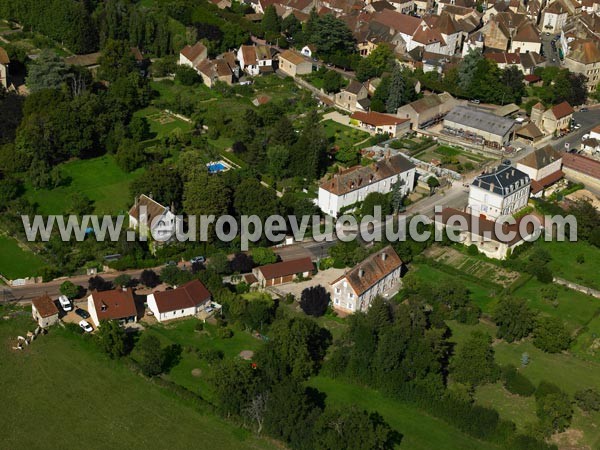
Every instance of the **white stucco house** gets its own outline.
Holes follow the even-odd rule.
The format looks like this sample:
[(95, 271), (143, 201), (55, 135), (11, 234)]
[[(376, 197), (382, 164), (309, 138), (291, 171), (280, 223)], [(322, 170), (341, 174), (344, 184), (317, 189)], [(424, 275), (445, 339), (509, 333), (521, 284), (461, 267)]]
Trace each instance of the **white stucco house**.
[(551, 3), (543, 10), (542, 17), (539, 24), (540, 28), (545, 32), (556, 33), (560, 32), (565, 26), (569, 13), (568, 9), (561, 0), (556, 0)]
[(496, 219), (503, 215), (512, 215), (527, 205), (531, 187), (531, 178), (525, 173), (514, 167), (507, 161), (491, 171), (482, 174), (476, 177), (470, 185), (468, 203), (468, 209), (473, 215), (477, 215), (483, 218)]
[[(528, 240), (541, 231), (542, 225), (535, 216), (526, 216), (516, 219), (514, 224), (501, 223), (472, 214), (451, 208), (444, 208), (441, 213), (434, 216), (434, 225), (438, 231), (447, 232), (449, 236), (455, 236), (461, 244), (468, 246), (475, 245), (479, 251), (488, 257), (501, 260), (507, 258), (514, 249)], [(527, 220), (526, 225), (521, 226), (522, 220)], [(521, 228), (524, 232), (522, 236), (520, 232)]]
[(355, 166), (336, 174), (331, 178), (324, 180), (319, 187), (318, 200), (318, 206), (325, 213), (334, 217), (338, 216), (341, 209), (350, 207), (358, 202), (363, 201), (369, 193), (376, 192), (385, 194), (391, 192), (395, 183), (400, 182), (402, 195), (406, 195), (414, 189), (416, 168), (407, 158), (399, 154), (394, 156), (382, 159), (368, 166)]
[(129, 213), (129, 227), (139, 231), (140, 235), (148, 236), (148, 230), (153, 239), (160, 242), (168, 242), (176, 237), (176, 231), (181, 222), (180, 218), (176, 217), (169, 207), (165, 207), (145, 194), (135, 198), (135, 202)]
[(262, 73), (268, 73), (273, 71), (272, 62), (273, 64), (273, 56), (270, 47), (265, 45), (242, 45), (237, 52), (237, 58), (240, 64), (240, 68), (250, 76), (256, 76)]
[(334, 309), (350, 313), (367, 310), (376, 296), (385, 296), (385, 293), (398, 286), (401, 278), (403, 262), (390, 245), (373, 254), (351, 269), (338, 279), (331, 283), (332, 299)]
[(536, 150), (518, 161), (517, 160), (516, 168), (529, 176), (531, 180), (531, 197), (542, 197), (544, 189), (555, 183), (565, 175), (561, 170), (562, 166), (562, 154), (551, 146), (549, 145)]
[(147, 296), (147, 304), (157, 320), (161, 322), (189, 316), (194, 316), (207, 307), (211, 301), (211, 294), (199, 280), (193, 280), (175, 289), (159, 292), (155, 292)]
[(104, 291), (93, 291), (88, 297), (88, 311), (95, 326), (98, 327), (102, 320), (114, 320), (118, 321), (122, 324), (132, 323), (137, 322), (137, 311), (132, 289), (116, 289)]
[(198, 42), (192, 46), (187, 45), (180, 51), (179, 58), (179, 65), (185, 65), (195, 69), (203, 60), (207, 59), (208, 55), (206, 46), (200, 42)]

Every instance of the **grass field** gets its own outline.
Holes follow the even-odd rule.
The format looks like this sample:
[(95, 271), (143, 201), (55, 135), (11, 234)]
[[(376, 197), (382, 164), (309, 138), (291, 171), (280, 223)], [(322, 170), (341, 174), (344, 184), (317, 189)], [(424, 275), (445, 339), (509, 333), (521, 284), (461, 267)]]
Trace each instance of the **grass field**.
[(127, 210), (133, 201), (129, 191), (130, 182), (142, 173), (143, 168), (131, 173), (126, 173), (117, 166), (112, 156), (106, 155), (101, 157), (85, 160), (78, 160), (65, 163), (60, 166), (63, 170), (66, 177), (70, 178), (70, 183), (66, 186), (61, 186), (55, 189), (44, 189), (36, 190), (30, 185), (26, 186), (26, 196), (30, 202), (37, 203), (42, 214), (63, 214), (69, 197), (74, 193), (81, 193), (93, 200), (96, 213), (115, 213)]
[(527, 300), (531, 308), (544, 314), (561, 318), (566, 324), (571, 331), (575, 331), (583, 327), (600, 312), (600, 301), (595, 298), (562, 286), (554, 286), (557, 296), (556, 303), (545, 300), (542, 295), (542, 289), (548, 286), (532, 278), (526, 283), (515, 291), (514, 295)]
[(349, 147), (353, 146), (371, 136), (368, 133), (343, 125), (332, 120), (326, 120), (321, 122), (324, 128), (325, 133), (331, 144), (340, 148)]
[(206, 411), (198, 411), (172, 394), (134, 374), (121, 363), (110, 360), (96, 350), (95, 345), (79, 336), (57, 329), (39, 338), (22, 352), (10, 350), (15, 337), (33, 329), (33, 322), (27, 317), (0, 321), (0, 376), (2, 380), (2, 404), (8, 407), (0, 423), (1, 447), (13, 450), (40, 448), (51, 449), (81, 448), (94, 449), (122, 448), (179, 449), (201, 448), (210, 442), (210, 448), (215, 450), (275, 448), (270, 442), (258, 439), (250, 433), (227, 423)]
[[(461, 278), (460, 281), (469, 290), (471, 299), (481, 308), (484, 313), (490, 313), (496, 301), (494, 297), (502, 291), (500, 287), (495, 288), (483, 285), (472, 279)], [(426, 264), (413, 264), (411, 268), (419, 279), (426, 281), (430, 281), (435, 280), (436, 283), (442, 283), (445, 281), (456, 280), (456, 276), (452, 275)]]
[[(256, 351), (263, 341), (253, 337), (247, 332), (235, 328), (233, 337), (228, 339), (222, 339), (216, 336), (216, 326), (205, 323), (203, 331), (195, 331), (195, 327), (198, 322), (197, 318), (173, 323), (168, 325), (158, 325), (151, 327), (150, 331), (159, 337), (164, 345), (178, 344), (200, 350), (213, 349), (222, 351), (226, 358), (233, 358), (238, 356), (241, 351), (246, 350)], [(213, 400), (206, 378), (211, 372), (211, 367), (206, 361), (202, 360), (194, 353), (183, 351), (180, 363), (169, 372), (168, 378), (177, 383), (201, 395), (209, 400)], [(199, 369), (203, 372), (201, 377), (195, 377), (191, 374), (193, 369)]]
[[(600, 249), (591, 245), (584, 241), (572, 242), (541, 242), (538, 244), (552, 255), (552, 260), (549, 265), (555, 276), (559, 277), (596, 289), (600, 289), (600, 276), (598, 276), (598, 269), (600, 266)], [(582, 254), (585, 260), (583, 264), (577, 263), (577, 257)]]
[(410, 405), (388, 398), (375, 390), (320, 376), (311, 380), (309, 384), (328, 394), (325, 403), (342, 407), (346, 405), (355, 404), (369, 411), (378, 411), (391, 426), (403, 435), (400, 448), (406, 450), (427, 450), (431, 449), (458, 450), (483, 450), (501, 448), (489, 443), (467, 436), (443, 421), (427, 414)]
[(40, 257), (31, 252), (21, 248), (16, 240), (10, 237), (0, 235), (0, 274), (9, 279), (14, 279), (27, 277), (37, 275), (39, 269), (45, 265), (44, 260)]
[(154, 107), (151, 106), (146, 108), (139, 110), (134, 113), (134, 116), (145, 117), (149, 124), (151, 133), (153, 134), (152, 138), (162, 138), (170, 135), (178, 130), (183, 133), (191, 131), (191, 124), (174, 116), (161, 111)]
[(579, 334), (571, 349), (577, 356), (583, 359), (594, 361), (600, 363), (600, 315), (596, 315), (586, 326)]
[[(599, 362), (585, 361), (569, 353), (551, 354), (545, 353), (538, 349), (529, 341), (510, 344), (502, 341), (494, 345), (496, 362), (502, 365), (512, 364), (520, 368), (521, 357), (523, 353), (529, 353), (530, 363), (519, 371), (537, 386), (542, 380), (554, 383), (571, 396), (578, 390), (590, 387), (600, 390), (600, 381), (598, 377), (600, 366)], [(514, 421), (521, 430), (535, 420), (535, 402), (533, 398), (525, 398), (514, 395), (505, 390), (501, 383), (478, 387), (475, 394), (477, 403), (495, 408), (503, 418)], [(578, 440), (572, 448), (600, 448), (600, 429), (597, 425), (600, 419), (600, 413), (584, 414), (576, 407), (571, 432)], [(495, 337), (495, 326), (487, 323), (480, 323), (475, 326), (462, 325), (450, 320), (448, 324), (452, 331), (451, 341), (456, 343), (458, 350), (474, 329), (485, 332)]]

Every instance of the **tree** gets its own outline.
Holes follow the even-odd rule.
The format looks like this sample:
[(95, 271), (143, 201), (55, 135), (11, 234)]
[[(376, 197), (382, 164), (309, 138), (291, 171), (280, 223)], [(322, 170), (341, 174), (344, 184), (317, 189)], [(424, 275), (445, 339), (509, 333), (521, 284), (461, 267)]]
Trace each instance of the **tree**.
[(471, 49), (463, 59), (459, 66), (458, 73), (458, 86), (463, 93), (469, 94), (472, 88), (472, 86), (479, 64), (483, 59), (480, 49)]
[(230, 270), (229, 261), (227, 255), (224, 253), (220, 252), (212, 255), (209, 259), (207, 265), (208, 268), (219, 274), (227, 274)]
[(250, 256), (245, 253), (239, 252), (234, 255), (233, 259), (229, 263), (230, 271), (236, 273), (246, 273), (251, 271), (254, 265), (254, 262), (251, 256)]
[(130, 190), (133, 197), (136, 197), (142, 194), (149, 195), (158, 202), (164, 205), (172, 206), (176, 211), (182, 206), (183, 188), (183, 182), (178, 169), (164, 165), (153, 165), (131, 183)]
[(281, 20), (277, 14), (276, 10), (274, 5), (270, 5), (265, 9), (263, 17), (261, 21), (261, 25), (262, 29), (266, 36), (275, 36), (279, 34), (281, 30)]
[(414, 96), (414, 91), (412, 87), (409, 83), (402, 68), (398, 65), (396, 65), (392, 73), (389, 86), (389, 94), (386, 101), (386, 109), (388, 113), (396, 114), (399, 107), (411, 101)]
[(279, 179), (285, 178), (287, 174), (287, 170), (289, 163), (290, 151), (285, 145), (272, 145), (267, 148), (267, 156), (269, 168), (269, 173)]
[(61, 284), (60, 288), (60, 292), (63, 296), (64, 295), (70, 299), (78, 298), (80, 296), (81, 292), (84, 289), (80, 286), (76, 285), (70, 281), (66, 281)]
[(289, 444), (291, 448), (311, 448), (315, 423), (320, 415), (323, 407), (317, 402), (309, 388), (305, 388), (302, 384), (287, 380), (274, 386), (269, 396), (264, 419), (266, 431), (271, 435)]
[(132, 283), (132, 279), (130, 275), (126, 274), (121, 274), (114, 279), (114, 283), (116, 287), (125, 288), (130, 287)]
[(50, 50), (43, 50), (39, 55), (37, 59), (31, 63), (28, 68), (28, 74), (25, 81), (28, 88), (32, 93), (45, 89), (60, 89), (63, 84), (68, 80), (68, 68), (62, 59), (57, 54)]
[(575, 399), (579, 407), (584, 411), (589, 412), (596, 411), (600, 411), (600, 394), (597, 390), (590, 388), (580, 390), (575, 393)]
[(320, 327), (313, 319), (293, 317), (276, 320), (271, 326), (269, 334), (269, 341), (256, 353), (256, 359), (269, 379), (273, 382), (277, 382), (289, 377), (298, 380), (304, 380), (310, 376), (316, 374), (321, 365), (327, 349), (331, 342), (331, 335), (329, 331)]
[(112, 282), (104, 280), (101, 276), (93, 276), (88, 281), (88, 290), (91, 291), (97, 290), (98, 291), (104, 291), (113, 289), (113, 285)]
[(570, 425), (573, 413), (571, 402), (567, 394), (563, 392), (554, 392), (536, 399), (536, 414), (540, 420), (548, 436), (554, 432), (564, 432)]
[(497, 338), (504, 339), (508, 342), (512, 342), (520, 340), (528, 336), (533, 329), (534, 323), (534, 315), (528, 306), (526, 301), (520, 298), (510, 297), (503, 297), (498, 303), (494, 315), (494, 320), (497, 326)]
[(152, 270), (147, 269), (143, 270), (140, 276), (140, 282), (145, 286), (151, 289), (156, 287), (160, 282), (160, 277)]
[(100, 66), (99, 71), (99, 76), (104, 79), (111, 82), (123, 77), (126, 77), (135, 70), (135, 60), (131, 51), (131, 47), (129, 43), (123, 40), (117, 40), (109, 39), (105, 44), (99, 62)]
[(138, 116), (134, 116), (131, 121), (129, 125), (130, 134), (135, 141), (140, 142), (149, 139), (151, 135), (150, 132), (150, 126), (147, 119), (144, 117)]
[(192, 86), (201, 82), (202, 79), (195, 69), (191, 67), (184, 65), (178, 65), (175, 72), (175, 80), (179, 82), (182, 86)]
[(272, 249), (264, 247), (256, 247), (251, 250), (251, 255), (252, 259), (257, 265), (261, 266), (274, 263), (277, 261), (277, 256)]
[(505, 388), (510, 392), (514, 394), (528, 397), (532, 395), (536, 390), (534, 385), (512, 365), (509, 365), (502, 370), (502, 376)]
[(218, 409), (223, 415), (228, 416), (233, 415), (242, 416), (245, 409), (256, 396), (265, 390), (262, 378), (262, 371), (259, 369), (254, 369), (250, 363), (236, 359), (226, 359), (218, 365), (212, 373), (215, 374), (209, 378), (209, 383), (213, 386)]
[(370, 192), (365, 198), (361, 206), (360, 212), (362, 216), (370, 215), (374, 215), (376, 206), (377, 207), (378, 205), (381, 209), (381, 215), (384, 219), (386, 215), (391, 214), (391, 207), (388, 195), (382, 193), (376, 192)]
[(309, 287), (304, 289), (301, 294), (300, 305), (305, 314), (317, 317), (324, 315), (330, 303), (330, 295), (322, 285)]
[(344, 80), (341, 74), (336, 71), (332, 70), (328, 70), (323, 77), (323, 90), (328, 93), (338, 93), (344, 85)]
[(491, 336), (478, 331), (472, 332), (469, 338), (457, 352), (451, 364), (451, 372), (454, 379), (459, 382), (468, 383), (474, 386), (496, 381), (498, 375), (498, 368), (494, 360), (494, 351), (491, 345)]
[(359, 81), (364, 82), (371, 78), (378, 77), (382, 75), (384, 71), (388, 70), (392, 65), (395, 58), (392, 49), (386, 45), (379, 45), (366, 57), (361, 59), (356, 70), (356, 76)]
[(557, 317), (548, 317), (542, 316), (537, 319), (534, 331), (534, 345), (544, 351), (550, 353), (556, 353), (568, 349), (571, 341), (571, 337), (562, 320)]
[(117, 358), (125, 355), (127, 351), (126, 344), (126, 334), (123, 328), (115, 321), (110, 321), (102, 320), (95, 335), (96, 340), (102, 350), (112, 358)]
[(309, 40), (317, 49), (319, 55), (325, 58), (330, 58), (336, 54), (347, 55), (354, 52), (355, 41), (351, 31), (344, 22), (329, 14), (322, 16), (311, 16), (308, 22), (305, 30), (305, 34)]
[(434, 190), (441, 185), (438, 179), (434, 176), (429, 176), (427, 180), (427, 183), (430, 189), (430, 194), (431, 194), (436, 191)]
[(390, 427), (378, 413), (370, 413), (353, 406), (342, 409), (327, 409), (321, 416), (318, 421), (314, 432), (316, 441), (315, 447), (324, 450), (345, 449), (349, 450), (376, 449), (393, 449), (401, 440), (401, 435)]
[(307, 115), (304, 121), (303, 127), (298, 140), (292, 149), (291, 158), (290, 171), (296, 175), (312, 180), (317, 179), (326, 167), (326, 156), (328, 148), (328, 141), (319, 116), (315, 110), (311, 110)]
[(373, 96), (371, 100), (371, 110), (378, 112), (387, 112), (386, 105), (387, 100), (389, 96), (390, 83), (391, 79), (390, 76), (384, 76), (377, 87)]
[[(203, 215), (209, 216), (213, 215), (217, 218), (228, 213), (230, 191), (223, 181), (222, 177), (216, 176), (211, 176), (204, 170), (199, 173), (196, 173), (184, 186), (183, 205), (186, 212), (191, 215), (195, 215), (199, 217)], [(214, 225), (209, 225), (208, 238), (214, 237)]]
[(161, 347), (160, 340), (154, 335), (144, 332), (135, 347), (135, 356), (142, 372), (145, 376), (152, 377), (162, 373), (165, 360), (165, 355)]

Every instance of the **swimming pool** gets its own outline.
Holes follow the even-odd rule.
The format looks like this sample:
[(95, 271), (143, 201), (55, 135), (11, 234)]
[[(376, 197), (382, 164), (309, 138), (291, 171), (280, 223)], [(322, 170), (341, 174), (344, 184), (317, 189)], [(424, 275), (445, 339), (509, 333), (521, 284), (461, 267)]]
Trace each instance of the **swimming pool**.
[(218, 161), (214, 162), (211, 162), (207, 164), (207, 166), (209, 173), (216, 173), (223, 172), (230, 169), (229, 165), (222, 161)]

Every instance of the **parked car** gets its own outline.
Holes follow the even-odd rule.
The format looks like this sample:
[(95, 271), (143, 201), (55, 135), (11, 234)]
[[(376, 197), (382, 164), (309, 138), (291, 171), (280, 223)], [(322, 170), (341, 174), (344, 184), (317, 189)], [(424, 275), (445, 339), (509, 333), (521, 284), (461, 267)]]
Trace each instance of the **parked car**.
[(85, 320), (81, 320), (79, 323), (79, 325), (85, 332), (89, 333), (93, 331), (93, 327)]
[(193, 258), (190, 261), (191, 264), (200, 263), (204, 263), (205, 261), (205, 257), (203, 256), (197, 256)]
[(471, 103), (476, 104), (480, 104), (480, 100), (478, 99), (472, 99), (474, 100), (470, 100)]
[(580, 112), (587, 112), (588, 110), (588, 108), (586, 107), (584, 107), (580, 109)]
[(166, 262), (165, 266), (177, 266), (177, 263), (174, 261), (170, 261)]
[(68, 312), (72, 310), (72, 305), (70, 301), (65, 295), (61, 295), (59, 298), (59, 302), (62, 308), (65, 312)]
[(80, 308), (75, 309), (75, 313), (83, 319), (86, 319), (90, 317), (89, 313), (86, 311)]

